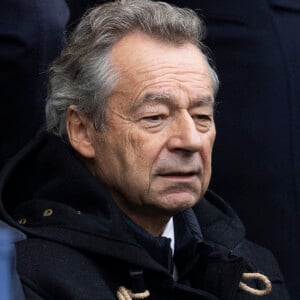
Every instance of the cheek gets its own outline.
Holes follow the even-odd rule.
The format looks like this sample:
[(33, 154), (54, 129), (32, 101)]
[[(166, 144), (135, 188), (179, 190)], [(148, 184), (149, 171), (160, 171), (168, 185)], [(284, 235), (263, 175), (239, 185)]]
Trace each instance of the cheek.
[(216, 130), (215, 123), (213, 123), (213, 125), (211, 137), (211, 147), (213, 147), (216, 137)]
[(214, 136), (211, 137), (211, 138), (207, 140), (207, 142), (203, 148), (201, 155), (203, 163), (204, 171), (204, 181), (205, 189), (206, 189), (210, 180), (212, 170), (211, 166), (212, 160), (212, 152), (214, 141)]
[(211, 161), (212, 152), (214, 143), (215, 142), (216, 134), (215, 127), (213, 127), (211, 131), (207, 137), (207, 141), (204, 148), (205, 150), (205, 155), (206, 155), (208, 160)]
[(128, 153), (131, 158), (131, 160), (137, 159), (141, 159), (143, 156), (143, 146), (142, 148), (144, 141), (140, 140), (142, 139), (137, 138), (137, 135), (133, 133), (135, 132), (131, 132), (126, 134), (123, 136), (124, 141), (123, 145), (124, 147), (123, 149)]
[(118, 168), (119, 176), (122, 177), (121, 179), (131, 184), (138, 185), (142, 184), (142, 181), (148, 180), (149, 168), (150, 162), (149, 162), (151, 154), (147, 145), (147, 140), (142, 138), (142, 137), (133, 131), (128, 132), (128, 131), (118, 135), (118, 138), (114, 141), (114, 145), (111, 146), (115, 148), (113, 157), (114, 155), (115, 164), (118, 164)]
[(207, 140), (203, 148), (202, 154), (205, 158), (206, 161), (211, 161), (212, 152), (215, 138), (215, 135), (211, 135)]
[(96, 165), (96, 173), (106, 184), (113, 185), (121, 180), (122, 173), (126, 170), (127, 163), (127, 154), (128, 144), (126, 141), (125, 135), (121, 133), (123, 131), (110, 131), (112, 130), (104, 132), (103, 134), (99, 133), (95, 142), (96, 146), (96, 157), (95, 161)]

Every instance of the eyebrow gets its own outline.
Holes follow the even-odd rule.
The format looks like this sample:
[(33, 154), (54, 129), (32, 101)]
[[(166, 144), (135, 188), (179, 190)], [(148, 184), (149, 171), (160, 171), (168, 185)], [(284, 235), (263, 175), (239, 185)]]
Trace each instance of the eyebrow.
[[(172, 96), (168, 94), (164, 93), (160, 94), (161, 93), (147, 93), (142, 99), (133, 109), (137, 109), (145, 104), (171, 102)], [(209, 106), (213, 108), (214, 108), (214, 98), (210, 96), (201, 96), (192, 101), (191, 108), (199, 107), (204, 106)]]
[(132, 110), (137, 110), (141, 107), (146, 104), (159, 103), (170, 102), (171, 97), (167, 94), (151, 93), (147, 93), (139, 102), (132, 106)]
[(209, 106), (213, 108), (214, 108), (215, 104), (214, 98), (210, 96), (203, 96), (196, 98), (193, 102), (191, 106), (191, 108), (205, 106)]
[(147, 93), (143, 98), (141, 102), (141, 104), (145, 103), (158, 102), (169, 102), (171, 98), (170, 95), (166, 94), (151, 93)]

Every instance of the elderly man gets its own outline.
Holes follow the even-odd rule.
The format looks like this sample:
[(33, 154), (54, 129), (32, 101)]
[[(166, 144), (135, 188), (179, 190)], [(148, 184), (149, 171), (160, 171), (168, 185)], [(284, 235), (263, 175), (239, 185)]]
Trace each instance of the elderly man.
[(85, 16), (72, 35), (67, 46), (50, 70), (50, 87), (46, 110), (49, 134), (43, 134), (25, 149), (6, 167), (1, 184), (2, 215), (7, 221), (27, 234), (27, 240), (17, 243), (18, 269), (27, 299), (257, 299), (288, 299), (284, 284), (275, 260), (268, 251), (246, 240), (243, 226), (230, 208), (215, 194), (207, 191), (211, 174), (211, 153), (215, 137), (214, 112), (214, 96), (218, 87), (218, 80), (205, 55), (201, 41), (203, 27), (197, 16), (191, 10), (175, 8), (167, 4), (141, 0), (125, 0), (105, 4), (96, 8)]

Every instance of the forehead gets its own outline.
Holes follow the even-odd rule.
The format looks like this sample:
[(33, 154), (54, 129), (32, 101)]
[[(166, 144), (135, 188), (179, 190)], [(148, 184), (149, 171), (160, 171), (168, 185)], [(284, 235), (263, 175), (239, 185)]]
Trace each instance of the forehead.
[(195, 99), (212, 96), (212, 85), (210, 73), (207, 61), (197, 47), (188, 42), (183, 43), (179, 45), (160, 41), (140, 32), (135, 32), (126, 36), (114, 45), (111, 52), (111, 63), (118, 74), (118, 84), (115, 92), (127, 94), (134, 98), (145, 97), (145, 94), (167, 94), (172, 95), (179, 92), (186, 94)]

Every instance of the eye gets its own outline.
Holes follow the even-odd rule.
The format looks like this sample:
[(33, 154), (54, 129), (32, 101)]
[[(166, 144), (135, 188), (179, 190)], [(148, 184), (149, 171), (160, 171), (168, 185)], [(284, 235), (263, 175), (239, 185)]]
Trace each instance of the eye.
[(197, 127), (200, 131), (207, 131), (210, 127), (213, 122), (213, 118), (212, 115), (204, 114), (197, 114), (193, 116), (193, 118)]
[(157, 114), (152, 114), (143, 116), (140, 120), (142, 125), (146, 128), (160, 128), (160, 127), (164, 122), (167, 117), (167, 115), (163, 114), (159, 114), (155, 113)]
[(151, 122), (155, 122), (160, 121), (164, 119), (164, 116), (160, 114), (161, 115), (152, 115), (143, 117), (143, 120)]
[(206, 114), (196, 114), (195, 116), (194, 114), (194, 119), (198, 120), (202, 120), (200, 121), (205, 120), (211, 120), (211, 116)]

